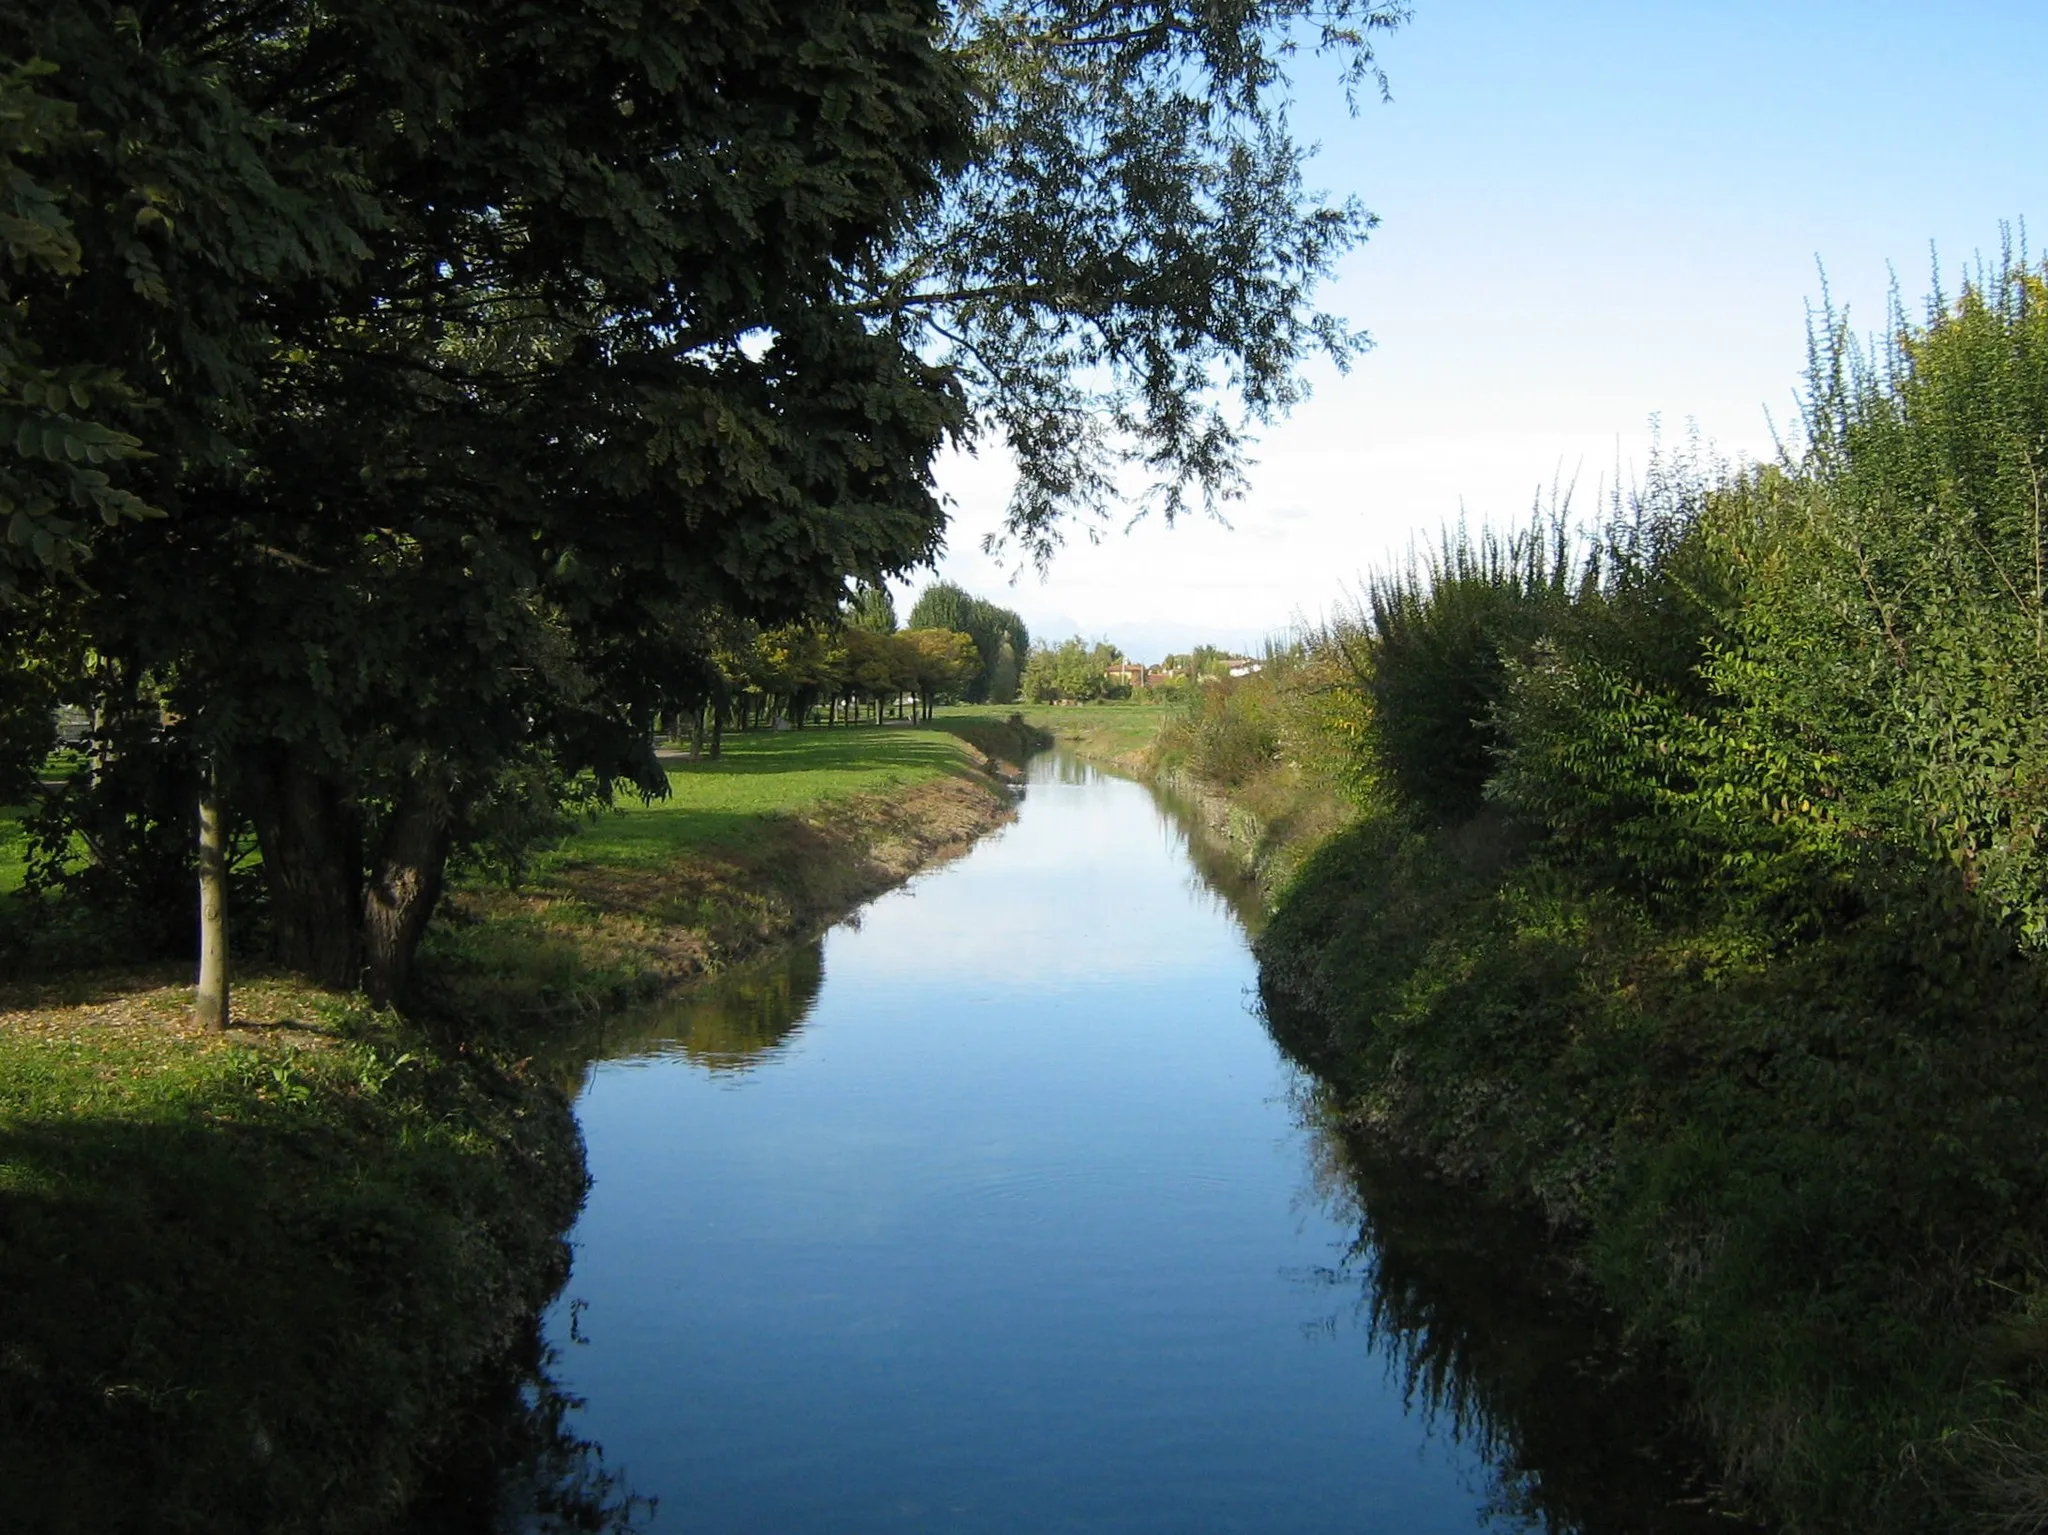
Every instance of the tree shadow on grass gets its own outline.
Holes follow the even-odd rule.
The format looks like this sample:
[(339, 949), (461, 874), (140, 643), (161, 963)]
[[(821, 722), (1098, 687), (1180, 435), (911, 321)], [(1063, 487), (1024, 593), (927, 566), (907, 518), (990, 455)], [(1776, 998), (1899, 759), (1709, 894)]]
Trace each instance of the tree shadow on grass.
[(687, 774), (757, 775), (823, 771), (872, 772), (921, 767), (944, 767), (972, 771), (960, 758), (954, 736), (938, 727), (880, 726), (809, 727), (800, 731), (751, 732), (741, 736), (728, 736), (721, 758), (697, 760), (665, 758), (663, 765), (671, 771)]
[(581, 1197), (581, 1168), (549, 1167), (536, 1148), (492, 1156), (469, 1137), (436, 1132), (467, 1098), (498, 1089), (452, 1069), (420, 1094), (414, 1133), (328, 1084), (273, 1072), (260, 1091), (214, 1095), (146, 1120), (49, 1111), (0, 1123), (0, 1504), (16, 1527), (46, 1532), (367, 1530), (399, 1523), (405, 1494), (444, 1456), (478, 1392), (498, 1389), (538, 1310), (567, 1275), (563, 1233)]

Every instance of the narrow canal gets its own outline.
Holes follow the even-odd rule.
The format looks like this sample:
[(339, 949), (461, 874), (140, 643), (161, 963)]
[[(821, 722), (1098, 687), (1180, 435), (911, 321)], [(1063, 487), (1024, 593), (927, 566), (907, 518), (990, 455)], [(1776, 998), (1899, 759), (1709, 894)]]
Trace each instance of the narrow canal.
[(581, 1403), (568, 1421), (654, 1510), (651, 1529), (711, 1532), (1430, 1532), (1727, 1529), (1686, 1500), (1667, 1433), (1599, 1328), (1557, 1301), (1511, 1219), (1475, 1211), (1438, 1220), (1441, 1192), (1346, 1145), (1319, 1121), (1313, 1092), (1270, 1042), (1253, 1005), (1254, 963), (1224, 877), (1202, 874), (1183, 819), (1145, 788), (1051, 754), (1036, 762), (1017, 823), (774, 967), (612, 1030), (578, 1100), (595, 1185), (574, 1236), (574, 1274), (546, 1322), (556, 1382)]

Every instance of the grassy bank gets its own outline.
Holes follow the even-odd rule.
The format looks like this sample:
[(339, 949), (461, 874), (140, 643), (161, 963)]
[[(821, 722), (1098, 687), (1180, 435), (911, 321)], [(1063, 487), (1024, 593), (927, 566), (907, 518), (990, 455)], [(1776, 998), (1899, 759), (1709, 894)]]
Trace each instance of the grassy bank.
[(1038, 749), (1055, 741), (1074, 754), (1110, 770), (1134, 776), (1146, 776), (1150, 767), (1150, 751), (1169, 712), (1168, 706), (1149, 703), (1117, 702), (1067, 705), (967, 705), (942, 708), (937, 716), (940, 727), (959, 733), (987, 751), (989, 744), (1002, 745), (1009, 720), (1016, 719), (1036, 735), (1032, 743)]
[(186, 1018), (191, 988), (160, 972), (129, 972), (0, 989), (0, 1349), (0, 1501), (13, 1525), (47, 1531), (372, 1531), (388, 1528), (465, 1430), (460, 1408), (515, 1343), (566, 1270), (561, 1235), (582, 1197), (581, 1149), (558, 1093), (482, 1061), (432, 1050), (394, 1020), (284, 980), (250, 980), (240, 992), (240, 1027), (222, 1037), (193, 1032)]
[(1217, 678), (1200, 686), (1169, 710), (1147, 760), (1153, 779), (1194, 799), (1210, 826), (1233, 850), (1258, 885), (1262, 903), (1270, 909), (1292, 885), (1304, 859), (1357, 815), (1346, 745), (1350, 739), (1349, 695), (1331, 686), (1327, 658), (1299, 645), (1269, 655), (1263, 671), (1241, 678)]
[(1107, 770), (1151, 782), (1174, 793), (1205, 824), (1214, 843), (1256, 881), (1262, 902), (1271, 903), (1290, 882), (1304, 857), (1352, 817), (1341, 750), (1334, 746), (1329, 694), (1309, 685), (1318, 663), (1305, 652), (1275, 656), (1265, 673), (1238, 679), (1217, 679), (1192, 689), (1181, 700), (1060, 705), (960, 706), (940, 711), (939, 722), (989, 754), (1017, 761), (1005, 751), (1020, 731), (1026, 751), (1055, 744)]
[(547, 1025), (721, 969), (818, 928), (1001, 821), (1009, 799), (961, 741), (935, 730), (871, 728), (733, 736), (721, 762), (671, 764), (672, 797), (599, 817), (538, 859), (518, 890), (472, 878), (456, 891), (429, 948), (430, 1004), (413, 1022), (255, 969), (238, 981), (235, 1029), (216, 1037), (191, 1028), (189, 966), (81, 972), (0, 986), (0, 1399), (0, 1507), (26, 1528), (360, 1532), (461, 1526), (467, 1496), (489, 1497), (503, 1456), (538, 1448), (553, 1470), (600, 1496), (544, 1409), (521, 1397), (535, 1313), (567, 1272), (562, 1236), (580, 1201), (585, 1176)]
[(1734, 1497), (1797, 1532), (2048, 1528), (2048, 907), (2040, 830), (2048, 818), (2048, 650), (2044, 650), (2039, 444), (2048, 439), (2048, 279), (2015, 271), (1900, 328), (1875, 367), (1820, 336), (1802, 460), (1737, 473), (1667, 462), (1585, 542), (1540, 524), (1519, 537), (1449, 537), (1438, 555), (1374, 581), (1362, 611), (1318, 640), (1354, 679), (1360, 819), (1311, 857), (1258, 945), (1275, 1033), (1333, 1084), (1349, 1124), (1541, 1213), (1636, 1335), (1677, 1361)]
[(536, 860), (516, 887), (476, 878), (457, 888), (422, 957), (422, 969), (441, 1006), (471, 1016), (530, 1021), (584, 1015), (673, 989), (813, 933), (932, 862), (957, 854), (1011, 813), (1002, 786), (953, 735), (939, 729), (859, 726), (729, 736), (720, 761), (669, 761), (670, 796), (603, 815)]

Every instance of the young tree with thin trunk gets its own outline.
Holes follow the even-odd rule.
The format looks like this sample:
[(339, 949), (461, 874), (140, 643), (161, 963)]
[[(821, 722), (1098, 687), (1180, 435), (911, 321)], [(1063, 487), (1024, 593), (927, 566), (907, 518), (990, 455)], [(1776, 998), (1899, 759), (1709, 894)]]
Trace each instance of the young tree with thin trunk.
[(197, 872), (198, 880), (199, 954), (193, 1018), (201, 1026), (217, 1032), (229, 1027), (231, 1013), (227, 919), (227, 826), (219, 793), (218, 774), (210, 763), (206, 768), (198, 800)]

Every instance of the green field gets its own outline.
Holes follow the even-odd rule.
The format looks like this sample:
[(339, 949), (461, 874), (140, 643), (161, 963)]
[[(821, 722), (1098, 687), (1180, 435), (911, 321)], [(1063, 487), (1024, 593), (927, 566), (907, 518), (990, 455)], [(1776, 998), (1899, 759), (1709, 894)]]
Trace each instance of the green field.
[(540, 868), (563, 859), (623, 867), (653, 867), (675, 853), (729, 847), (744, 839), (763, 816), (795, 814), (850, 795), (879, 792), (971, 771), (956, 739), (944, 732), (904, 726), (851, 726), (729, 734), (719, 761), (667, 760), (669, 797), (648, 802), (626, 795), (616, 812), (602, 814), (572, 835)]
[(1027, 725), (1050, 733), (1061, 745), (1089, 759), (1132, 772), (1139, 771), (1148, 752), (1174, 707), (1168, 704), (1124, 702), (1065, 705), (964, 705), (943, 707), (936, 713), (940, 725), (972, 721), (999, 723), (1019, 713)]
[(21, 825), (22, 811), (17, 807), (0, 807), (0, 896), (20, 889), (26, 871), (27, 841)]

